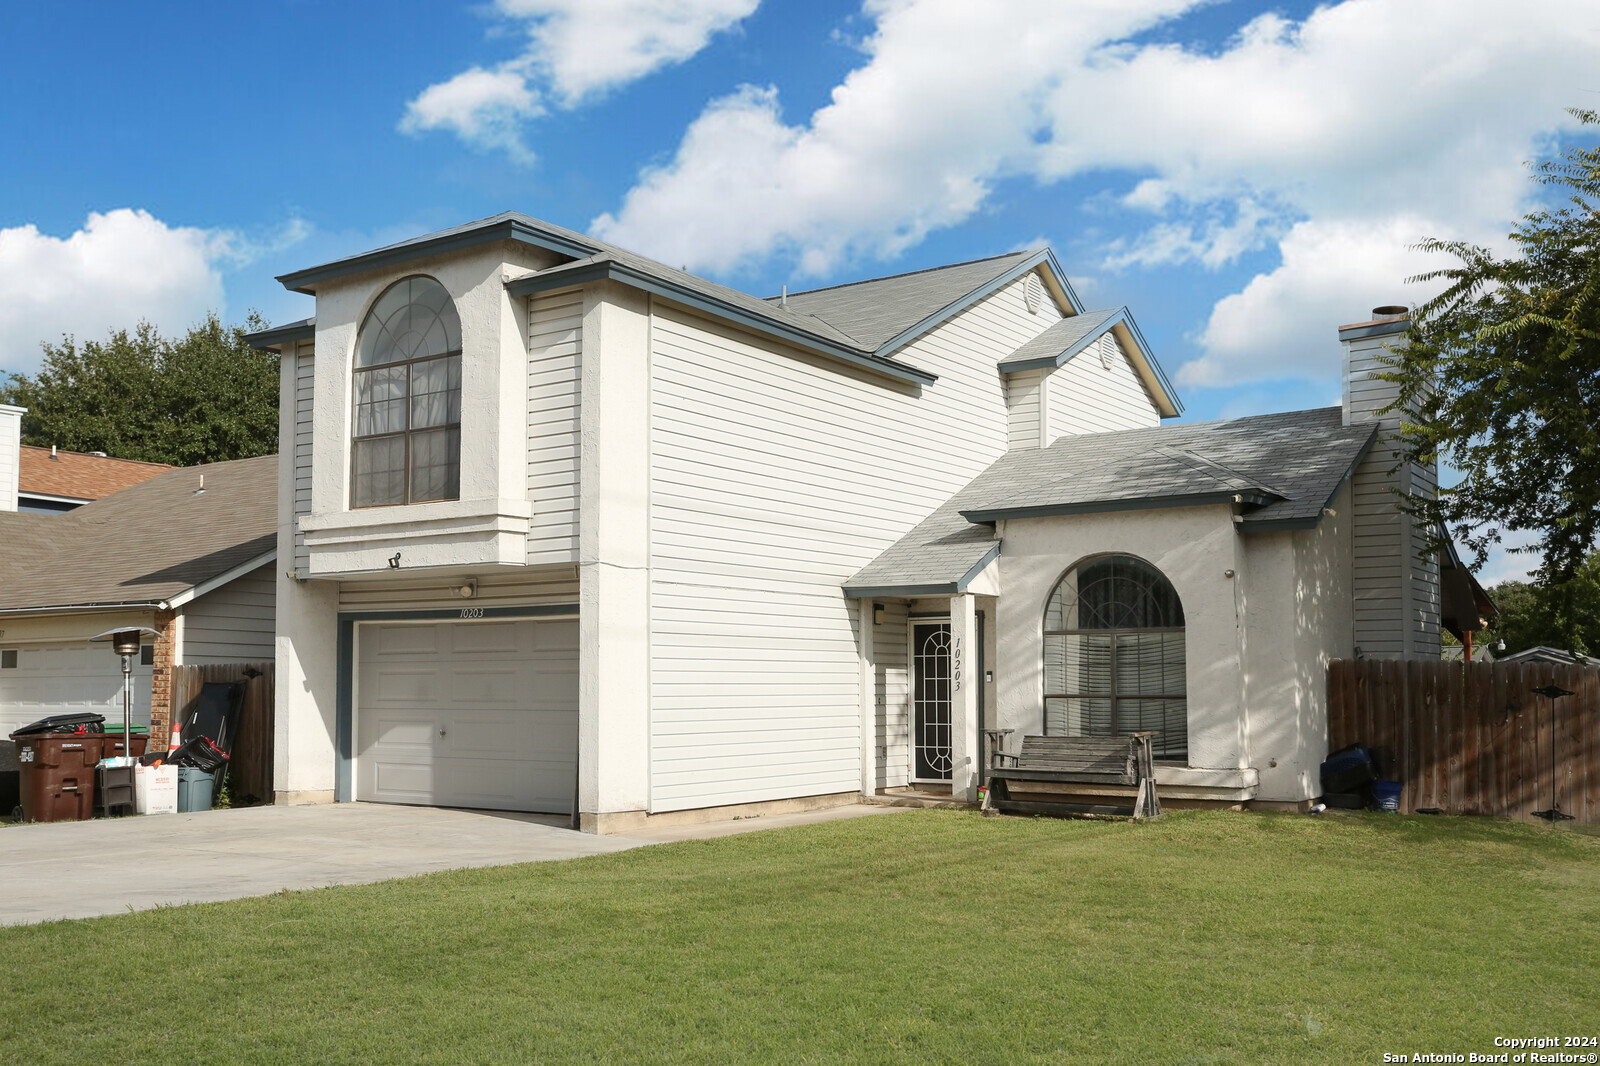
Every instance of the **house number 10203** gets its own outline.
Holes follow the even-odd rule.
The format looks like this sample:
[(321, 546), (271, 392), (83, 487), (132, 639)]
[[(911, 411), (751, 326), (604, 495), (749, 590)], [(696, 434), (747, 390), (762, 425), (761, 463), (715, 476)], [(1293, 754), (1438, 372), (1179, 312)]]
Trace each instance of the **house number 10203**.
[(480, 606), (474, 606), (472, 607), (463, 607), (460, 611), (460, 619), (480, 619), (484, 617), (484, 608)]
[(963, 655), (961, 638), (959, 636), (954, 638), (952, 643), (951, 672), (952, 689), (957, 692), (961, 691), (963, 677), (962, 672)]

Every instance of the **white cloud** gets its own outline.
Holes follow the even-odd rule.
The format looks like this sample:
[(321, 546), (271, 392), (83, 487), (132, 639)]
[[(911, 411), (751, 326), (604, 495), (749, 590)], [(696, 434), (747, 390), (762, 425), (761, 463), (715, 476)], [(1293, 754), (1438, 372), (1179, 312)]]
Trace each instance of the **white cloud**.
[(1408, 247), (1430, 233), (1443, 232), (1440, 222), (1411, 215), (1371, 222), (1310, 220), (1294, 226), (1279, 243), (1282, 264), (1272, 271), (1255, 276), (1242, 290), (1218, 300), (1199, 340), (1205, 354), (1181, 367), (1176, 374), (1179, 385), (1222, 386), (1241, 380), (1265, 380), (1286, 376), (1285, 368), (1306, 376), (1323, 377), (1338, 373), (1340, 352), (1335, 327), (1365, 320), (1370, 309), (1385, 304), (1415, 304), (1423, 294), (1403, 280), (1428, 268), (1428, 259)]
[(689, 128), (670, 162), (645, 171), (617, 208), (592, 223), (600, 235), (676, 263), (725, 272), (779, 252), (817, 274), (853, 257), (890, 258), (935, 229), (959, 224), (987, 204), (997, 183), (1017, 177), (1049, 182), (1094, 172), (1127, 184), (1121, 207), (1152, 218), (1140, 238), (1106, 247), (1103, 265), (1111, 270), (1190, 262), (1214, 271), (1275, 243), (1283, 263), (1220, 302), (1200, 339), (1206, 356), (1183, 376), (1193, 383), (1323, 371), (1333, 326), (1367, 310), (1370, 290), (1387, 303), (1419, 264), (1405, 246), (1422, 235), (1479, 238), (1500, 233), (1525, 207), (1529, 188), (1523, 164), (1571, 122), (1563, 112), (1592, 82), (1600, 32), (1591, 0), (1506, 5), (1500, 0), (1351, 0), (1319, 7), (1301, 23), (1268, 14), (1248, 22), (1225, 48), (1202, 54), (1174, 45), (1129, 43), (1141, 33), (1203, 4), (1204, 0), (987, 0), (866, 0), (874, 30), (862, 43), (865, 59), (804, 122), (784, 121), (776, 88), (748, 87), (712, 103)]
[(714, 34), (726, 30), (754, 12), (760, 0), (498, 0), (498, 9), (510, 18), (526, 20), (530, 45), (523, 62), (546, 82), (563, 106), (571, 106), (588, 97), (633, 82), (661, 68), (688, 59), (704, 48)]
[(495, 0), (494, 12), (519, 26), (527, 38), (521, 54), (488, 70), (478, 65), (426, 89), (409, 103), (399, 128), (408, 134), (444, 128), (477, 147), (505, 150), (512, 158), (526, 162), (534, 158), (520, 136), (526, 122), (546, 112), (546, 103), (567, 109), (698, 54), (716, 34), (732, 27), (755, 10), (760, 0)]
[(489, 71), (474, 67), (444, 82), (430, 86), (409, 103), (399, 128), (402, 132), (411, 133), (440, 129), (451, 130), (464, 140), (483, 147), (497, 147), (505, 150), (517, 161), (531, 161), (532, 155), (522, 142), (520, 132), (522, 122), (541, 114), (543, 109), (522, 75), (508, 70)]
[(142, 210), (121, 209), (89, 215), (84, 227), (64, 238), (41, 233), (33, 224), (0, 230), (0, 353), (0, 366), (9, 371), (30, 372), (37, 367), (41, 341), (57, 342), (64, 333), (82, 339), (101, 339), (110, 329), (131, 328), (143, 318), (168, 333), (183, 330), (212, 310), (222, 314), (225, 307), (221, 265), (239, 263), (255, 251), (231, 232), (170, 226)]

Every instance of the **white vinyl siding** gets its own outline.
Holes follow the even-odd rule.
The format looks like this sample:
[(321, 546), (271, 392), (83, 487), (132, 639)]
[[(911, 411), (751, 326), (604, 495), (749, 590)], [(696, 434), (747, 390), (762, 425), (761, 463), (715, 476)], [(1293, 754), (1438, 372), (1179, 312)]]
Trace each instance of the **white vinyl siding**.
[(21, 414), (13, 411), (0, 411), (0, 511), (16, 511), (18, 507), (20, 464), (20, 436)]
[(1015, 372), (1006, 376), (1005, 386), (1008, 411), (1009, 448), (1014, 449), (1039, 448), (1043, 441), (1044, 383), (1047, 372), (1044, 368)]
[(527, 490), (534, 509), (528, 540), (527, 561), (531, 564), (575, 562), (578, 544), (580, 440), (580, 399), (583, 291), (575, 289), (529, 297), (528, 452)]
[(311, 511), (314, 374), (314, 349), (311, 343), (302, 342), (296, 346), (292, 355), (294, 370), (293, 513), (297, 521), (293, 538), (293, 569), (300, 574), (309, 573), (309, 556), (304, 534), (298, 529), (298, 519)]
[(276, 582), (275, 564), (267, 564), (199, 598), (183, 608), (183, 661), (184, 665), (258, 662), (274, 658), (274, 613)]
[[(1159, 413), (1147, 389), (1134, 368), (1129, 356), (1112, 331), (1108, 331), (1045, 378), (1047, 423), (1044, 436), (1047, 443), (1066, 435), (1106, 432), (1157, 426), (1160, 422)], [(1103, 361), (1103, 356), (1109, 356), (1109, 369)]]
[(909, 748), (910, 740), (907, 605), (904, 601), (885, 602), (884, 623), (874, 627), (873, 643), (877, 717), (876, 736), (876, 787), (880, 789), (903, 787), (909, 784)]
[(474, 607), (511, 607), (535, 605), (572, 605), (575, 612), (578, 598), (578, 579), (575, 566), (560, 566), (509, 574), (490, 574), (478, 579), (477, 595), (469, 602), (453, 594), (450, 587), (456, 583), (445, 577), (423, 577), (361, 582), (345, 582), (340, 585), (339, 610), (344, 611), (404, 610)]
[(1018, 281), (897, 353), (897, 359), (940, 376), (919, 391), (839, 371), (835, 365), (777, 350), (658, 303), (652, 327), (652, 809), (660, 811), (858, 790), (860, 786), (859, 653), (841, 583), (1008, 449), (1005, 388), (994, 364), (1058, 318), (1047, 303), (1044, 314), (1027, 313)]

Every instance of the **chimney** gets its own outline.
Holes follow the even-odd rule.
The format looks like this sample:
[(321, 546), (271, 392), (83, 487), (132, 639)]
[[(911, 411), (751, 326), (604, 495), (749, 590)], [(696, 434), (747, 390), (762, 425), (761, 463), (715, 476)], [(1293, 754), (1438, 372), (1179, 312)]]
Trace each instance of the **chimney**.
[(26, 408), (0, 404), (0, 511), (17, 511), (19, 490), (21, 418)]
[(1439, 659), (1440, 597), (1438, 552), (1429, 548), (1432, 531), (1399, 508), (1400, 494), (1411, 492), (1432, 495), (1437, 489), (1437, 469), (1431, 464), (1400, 464), (1394, 439), (1402, 419), (1401, 411), (1378, 413), (1398, 397), (1398, 386), (1372, 376), (1389, 368), (1384, 361), (1401, 344), (1410, 325), (1410, 311), (1402, 305), (1374, 307), (1369, 320), (1338, 328), (1343, 354), (1343, 421), (1345, 425), (1376, 424), (1380, 434), (1352, 477), (1354, 646), (1362, 657), (1397, 659)]
[[(1339, 337), (1343, 350), (1343, 424), (1349, 425), (1355, 422), (1377, 420), (1376, 412), (1394, 400), (1397, 390), (1393, 384), (1370, 378), (1372, 373), (1388, 369), (1381, 360), (1390, 355), (1390, 347), (1410, 326), (1409, 308), (1398, 305), (1385, 305), (1373, 309), (1369, 321), (1339, 327)], [(1382, 420), (1398, 424), (1398, 420), (1391, 414)]]

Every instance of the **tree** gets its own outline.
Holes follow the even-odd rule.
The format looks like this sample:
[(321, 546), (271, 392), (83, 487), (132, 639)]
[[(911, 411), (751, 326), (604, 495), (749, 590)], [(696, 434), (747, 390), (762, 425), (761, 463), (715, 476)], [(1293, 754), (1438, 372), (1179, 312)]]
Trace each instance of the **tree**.
[(22, 425), (23, 443), (79, 451), (103, 451), (114, 457), (186, 465), (252, 457), (277, 451), (278, 356), (274, 352), (251, 349), (244, 335), (266, 325), (254, 312), (243, 326), (225, 326), (212, 314), (177, 340), (162, 338), (152, 325), (142, 322), (132, 331), (113, 331), (104, 342), (78, 342), (69, 335), (58, 344), (44, 343), (42, 366), (34, 376), (14, 374), (0, 386), (0, 401), (29, 408)]
[(1501, 582), (1488, 590), (1499, 611), (1486, 632), (1478, 636), (1477, 641), (1485, 644), (1504, 639), (1508, 653), (1541, 645), (1559, 648), (1587, 655), (1600, 654), (1600, 552), (1590, 556), (1569, 581), (1557, 586), (1511, 580)]
[[(1421, 249), (1453, 255), (1460, 265), (1419, 275), (1412, 281), (1447, 281), (1445, 290), (1414, 313), (1404, 348), (1398, 349), (1384, 378), (1400, 385), (1396, 410), (1405, 412), (1399, 443), (1407, 459), (1425, 462), (1441, 459), (1462, 473), (1462, 480), (1433, 499), (1410, 497), (1406, 508), (1426, 519), (1445, 521), (1482, 564), (1503, 530), (1533, 533), (1537, 540), (1526, 549), (1541, 554), (1540, 582), (1557, 587), (1572, 581), (1595, 546), (1600, 527), (1600, 208), (1600, 148), (1573, 149), (1534, 166), (1534, 181), (1570, 192), (1565, 206), (1528, 213), (1509, 235), (1519, 255), (1502, 260), (1485, 248), (1458, 241), (1426, 240)], [(1571, 110), (1584, 126), (1600, 126), (1600, 112)]]

